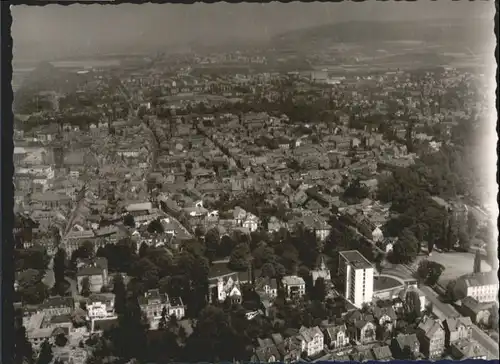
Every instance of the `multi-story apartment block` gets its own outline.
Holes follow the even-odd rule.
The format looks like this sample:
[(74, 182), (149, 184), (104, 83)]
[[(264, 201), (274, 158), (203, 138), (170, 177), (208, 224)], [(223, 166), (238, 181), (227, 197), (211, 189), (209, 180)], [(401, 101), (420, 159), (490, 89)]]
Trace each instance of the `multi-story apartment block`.
[(344, 251), (339, 253), (339, 277), (345, 281), (344, 290), (345, 298), (357, 307), (361, 307), (365, 303), (369, 303), (372, 301), (373, 295), (374, 268), (368, 260), (356, 250)]
[(465, 275), (458, 278), (455, 288), (455, 293), (458, 298), (472, 297), (479, 302), (493, 302), (498, 300), (499, 284), (498, 278), (495, 272), (481, 272), (477, 273)]

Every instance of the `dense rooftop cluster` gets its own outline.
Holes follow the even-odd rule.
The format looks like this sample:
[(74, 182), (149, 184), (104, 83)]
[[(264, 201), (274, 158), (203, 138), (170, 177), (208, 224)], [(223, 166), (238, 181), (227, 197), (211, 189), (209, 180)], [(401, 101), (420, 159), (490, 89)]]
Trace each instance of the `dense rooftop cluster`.
[[(15, 159), (16, 252), (16, 298), (18, 305), (19, 356), (51, 356), (59, 361), (99, 363), (102, 358), (120, 357), (148, 362), (246, 360), (261, 362), (312, 360), (462, 359), (491, 357), (491, 339), (477, 334), (481, 330), (498, 331), (497, 301), (498, 285), (491, 272), (481, 272), (481, 253), (490, 264), (497, 255), (483, 247), (491, 242), (491, 226), (484, 197), (471, 187), (479, 184), (480, 167), (469, 163), (484, 127), (485, 107), (477, 88), (480, 78), (453, 68), (409, 71), (395, 70), (337, 77), (325, 71), (278, 72), (261, 70), (249, 74), (205, 72), (207, 65), (219, 62), (265, 66), (274, 62), (264, 56), (232, 54), (195, 57), (190, 66), (166, 66), (164, 61), (114, 76), (106, 69), (88, 71), (71, 78), (74, 87), (61, 93), (54, 89), (20, 90), (16, 108)], [(477, 252), (473, 270), (441, 286), (447, 267), (434, 260), (435, 255), (470, 251)], [(458, 310), (438, 300), (431, 286), (454, 303), (459, 300)], [(48, 72), (54, 80), (61, 71), (50, 68), (34, 72)]]

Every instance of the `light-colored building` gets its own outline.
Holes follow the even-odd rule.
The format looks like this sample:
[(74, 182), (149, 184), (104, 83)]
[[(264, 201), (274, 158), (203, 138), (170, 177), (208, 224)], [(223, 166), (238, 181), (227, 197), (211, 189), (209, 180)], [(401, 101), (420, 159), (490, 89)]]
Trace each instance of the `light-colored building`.
[(313, 327), (309, 328), (302, 326), (299, 331), (299, 336), (302, 340), (302, 351), (307, 353), (307, 357), (313, 357), (321, 353), (324, 349), (324, 336), (318, 326)]
[(300, 298), (305, 295), (305, 283), (304, 279), (298, 276), (286, 276), (282, 278), (282, 285), (285, 291), (287, 299), (293, 299)]
[(259, 279), (256, 285), (256, 290), (257, 292), (261, 292), (271, 299), (275, 299), (277, 297), (278, 291), (277, 282), (275, 278), (268, 278), (267, 277)]
[(344, 290), (345, 298), (355, 306), (360, 308), (363, 304), (372, 302), (373, 295), (374, 268), (372, 265), (363, 255), (356, 250), (344, 251), (339, 253), (339, 276), (345, 281)]
[(214, 262), (209, 273), (209, 283), (208, 298), (210, 303), (219, 302), (224, 302), (228, 297), (235, 303), (241, 302), (241, 296), (240, 285), (251, 281), (251, 277), (250, 272), (237, 272), (230, 270), (227, 266), (228, 259)]
[(495, 272), (480, 272), (462, 276), (458, 278), (455, 287), (455, 295), (459, 298), (472, 297), (479, 302), (494, 302), (498, 300), (499, 286), (498, 278)]
[(88, 298), (86, 306), (87, 314), (90, 320), (98, 318), (113, 317), (115, 314), (114, 305), (115, 295), (112, 293), (102, 293), (100, 294), (92, 295)]
[(213, 280), (215, 284), (210, 285), (209, 296), (210, 302), (223, 302), (229, 299), (234, 303), (241, 303), (242, 296), (240, 286), (240, 281), (238, 273), (234, 272), (234, 273), (219, 277)]
[(184, 305), (181, 297), (169, 297), (169, 304), (167, 307), (167, 313), (169, 317), (174, 316), (179, 320), (185, 317), (185, 310), (186, 309), (185, 305)]
[(383, 241), (384, 238), (383, 233), (379, 226), (377, 226), (372, 232), (372, 240), (376, 242), (380, 242)]
[(327, 337), (328, 344), (331, 349), (335, 350), (349, 345), (349, 337), (347, 333), (347, 328), (345, 324), (340, 325), (331, 325), (325, 328), (325, 330)]
[(259, 228), (260, 221), (257, 216), (256, 216), (251, 213), (246, 211), (237, 205), (233, 211), (233, 217), (236, 224), (238, 226), (246, 228), (251, 232), (255, 231)]

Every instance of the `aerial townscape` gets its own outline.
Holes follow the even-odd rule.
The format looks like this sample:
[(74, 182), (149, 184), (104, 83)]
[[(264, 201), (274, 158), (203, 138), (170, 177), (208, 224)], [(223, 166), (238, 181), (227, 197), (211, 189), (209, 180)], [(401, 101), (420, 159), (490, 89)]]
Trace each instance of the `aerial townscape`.
[(484, 58), (488, 52), (474, 22), (460, 20), (445, 28), (440, 22), (343, 22), (284, 32), (262, 44), (194, 45), (187, 50), (165, 49), (138, 54), (106, 54), (17, 66), (14, 55), (14, 252), (15, 364), (72, 364), (200, 362), (291, 362), (444, 359), (498, 359), (498, 268), (495, 196), (486, 184), (492, 165), (478, 157), (494, 127), (486, 121), (491, 107)]

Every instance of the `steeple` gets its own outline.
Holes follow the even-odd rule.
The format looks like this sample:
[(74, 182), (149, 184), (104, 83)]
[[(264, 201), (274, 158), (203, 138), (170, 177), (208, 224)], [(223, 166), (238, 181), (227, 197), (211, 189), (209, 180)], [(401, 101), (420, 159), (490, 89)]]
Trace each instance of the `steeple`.
[(326, 270), (326, 265), (324, 261), (324, 256), (322, 255), (320, 256), (320, 260), (319, 269), (322, 270)]

